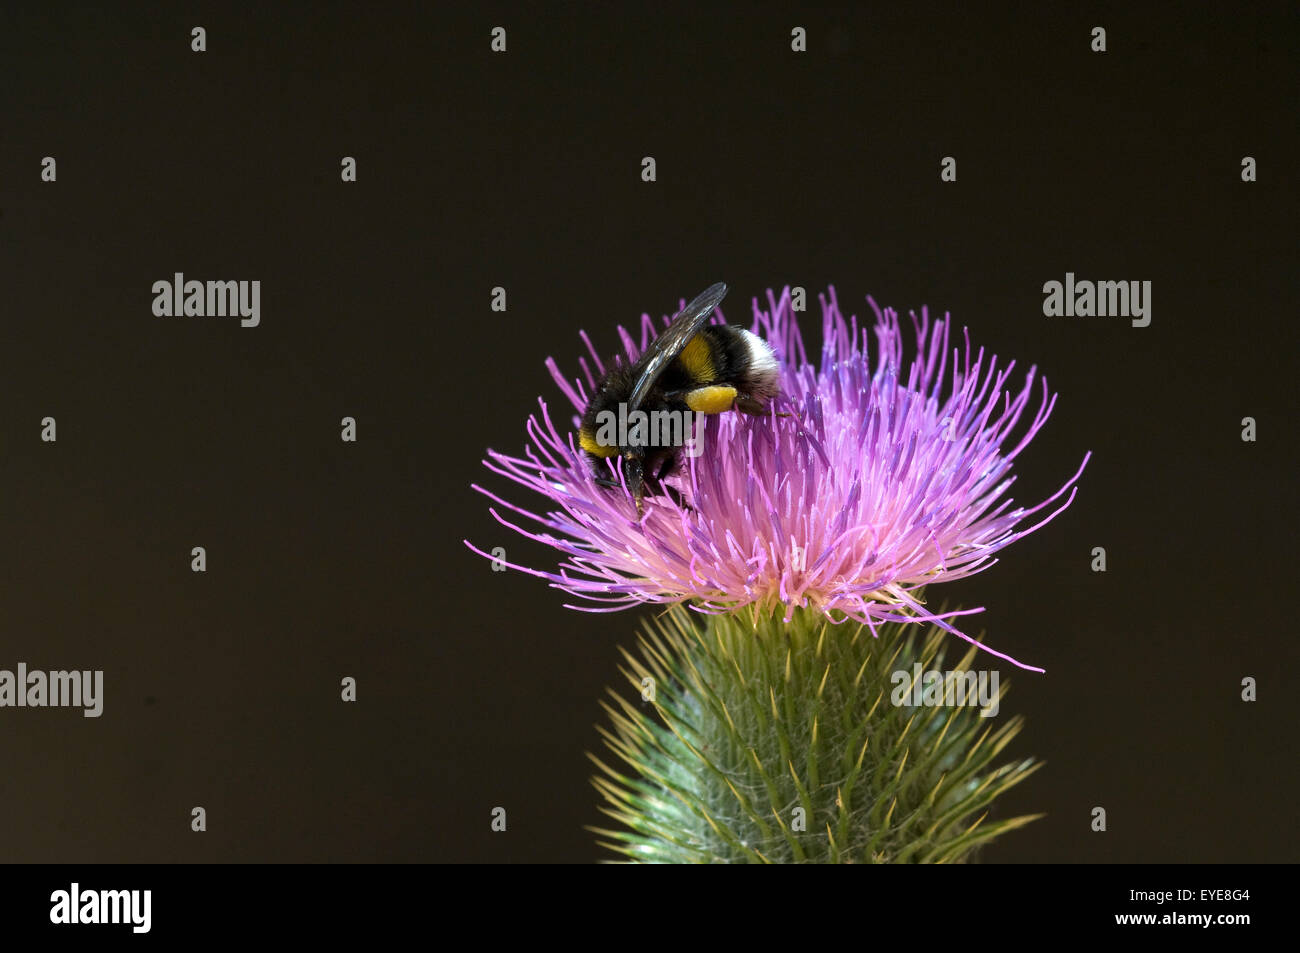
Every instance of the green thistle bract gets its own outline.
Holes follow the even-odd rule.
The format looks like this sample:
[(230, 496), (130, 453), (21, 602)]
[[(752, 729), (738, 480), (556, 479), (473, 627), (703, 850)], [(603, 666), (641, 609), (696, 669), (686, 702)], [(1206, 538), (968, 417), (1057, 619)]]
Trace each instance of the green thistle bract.
[[(642, 702), (632, 702), (611, 689), (613, 730), (602, 728), (609, 752), (593, 759), (600, 770), (593, 782), (604, 797), (603, 812), (627, 827), (624, 831), (596, 829), (606, 847), (639, 862), (962, 862), (980, 845), (1041, 815), (995, 820), (988, 815), (991, 801), (1038, 769), (1032, 759), (994, 764), (1023, 724), (1018, 716), (998, 724), (972, 707), (906, 707), (891, 701), (893, 673), (943, 667), (943, 632), (937, 627), (895, 622), (880, 627), (878, 639), (862, 624), (833, 625), (815, 611), (798, 611), (788, 624), (780, 616), (700, 615), (676, 605), (646, 625), (637, 654), (624, 652), (628, 665), (623, 670)], [(967, 671), (978, 649), (972, 645), (953, 671)]]

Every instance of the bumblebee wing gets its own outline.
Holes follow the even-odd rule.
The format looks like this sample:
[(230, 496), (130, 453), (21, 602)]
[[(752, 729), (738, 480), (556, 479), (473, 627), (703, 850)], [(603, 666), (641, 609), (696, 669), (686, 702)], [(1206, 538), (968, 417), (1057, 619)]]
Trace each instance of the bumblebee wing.
[(635, 382), (628, 404), (629, 412), (637, 409), (660, 376), (708, 320), (728, 290), (725, 283), (720, 282), (711, 286), (691, 301), (653, 342), (632, 368), (631, 375)]

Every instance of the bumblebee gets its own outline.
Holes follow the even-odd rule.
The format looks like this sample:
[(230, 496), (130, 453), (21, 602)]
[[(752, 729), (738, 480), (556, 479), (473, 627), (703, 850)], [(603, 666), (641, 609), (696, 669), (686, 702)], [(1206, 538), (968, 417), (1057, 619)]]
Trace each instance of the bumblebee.
[(756, 415), (768, 413), (768, 404), (779, 393), (777, 361), (772, 349), (762, 338), (739, 326), (707, 324), (728, 289), (721, 281), (706, 289), (681, 311), (632, 366), (614, 365), (598, 381), (580, 424), (578, 443), (594, 465), (597, 484), (617, 488), (620, 483), (600, 474), (609, 472), (600, 461), (619, 456), (623, 479), (640, 516), (643, 512), (643, 496), (664, 488), (663, 481), (673, 470), (680, 450), (687, 444), (689, 427), (677, 425), (682, 421), (693, 422), (696, 414), (718, 414), (730, 410)]

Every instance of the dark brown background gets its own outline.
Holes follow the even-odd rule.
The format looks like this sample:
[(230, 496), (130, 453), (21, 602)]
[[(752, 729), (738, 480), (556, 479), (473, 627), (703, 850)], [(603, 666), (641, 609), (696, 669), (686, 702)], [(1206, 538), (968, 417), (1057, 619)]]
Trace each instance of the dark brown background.
[[(1094, 451), (1074, 507), (983, 574), (941, 594), (988, 610), (979, 621), (1000, 649), (1045, 665), (1046, 676), (1018, 673), (1002, 711), (1029, 717), (1014, 753), (1045, 757), (1048, 767), (1002, 803), (1050, 816), (985, 852), (987, 861), (1296, 861), (1295, 557), (1295, 14), (1282, 4), (1213, 11), (1091, 5), (1071, 14), (1029, 3), (980, 11), (908, 4), (905, 12), (804, 5), (561, 11), (312, 5), (233, 13), (224, 5), (114, 13), (90, 5), (0, 20), (0, 269), (5, 297), (0, 346), (0, 667), (105, 669), (105, 712), (0, 709), (0, 861), (592, 861), (601, 855), (581, 825), (600, 821), (583, 751), (597, 748), (598, 701), (638, 618), (572, 613), (537, 579), (492, 571), (462, 540), (549, 568), (555, 555), (497, 528), (471, 481), (523, 499), (478, 463), (487, 445), (517, 453), (538, 394), (557, 397), (541, 362), (549, 354), (572, 368), (581, 327), (613, 351), (614, 328), (725, 279), (735, 320), (771, 285), (836, 286), (842, 301), (949, 310), (980, 345), (1043, 369), (1060, 398), (1055, 416), (1018, 463), (1017, 501), (1041, 500)], [(1043, 317), (1041, 285), (1070, 271), (1082, 278), (1152, 280), (1153, 323)], [(263, 322), (152, 316), (150, 284), (177, 271), (198, 279), (261, 279)], [(339, 183), (341, 156), (358, 157), (359, 183)], [(341, 416), (359, 419), (359, 443), (339, 442)], [(809, 53), (789, 52), (791, 26), (808, 28)], [(493, 25), (508, 28), (508, 54), (488, 52)], [(341, 676), (359, 679), (359, 702), (339, 702)], [(1240, 182), (1241, 156), (1257, 157), (1260, 182)], [(42, 156), (58, 158), (58, 184), (39, 182)], [(490, 288), (508, 288), (509, 312), (489, 312)], [(1260, 679), (1258, 704), (1238, 700), (1245, 675)], [(938, 181), (942, 156), (958, 158), (958, 183)], [(44, 415), (58, 418), (58, 444), (38, 441)], [(193, 545), (208, 547), (209, 572), (189, 571)], [(1089, 52), (1092, 26), (1107, 27), (1109, 52)], [(639, 181), (641, 156), (657, 158), (659, 182)], [(1256, 445), (1238, 439), (1244, 415), (1260, 421)], [(1109, 832), (1089, 831), (1092, 806), (1108, 809)], [(208, 53), (190, 52), (192, 26), (208, 29)], [(192, 806), (208, 809), (208, 832), (189, 831)], [(1109, 573), (1088, 571), (1096, 545), (1107, 547)], [(509, 832), (489, 831), (495, 805), (508, 808)]]

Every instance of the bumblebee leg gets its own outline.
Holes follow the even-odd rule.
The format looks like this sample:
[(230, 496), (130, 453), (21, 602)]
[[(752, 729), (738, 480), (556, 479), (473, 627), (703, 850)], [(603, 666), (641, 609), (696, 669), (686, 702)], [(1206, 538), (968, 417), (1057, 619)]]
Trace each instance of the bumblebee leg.
[[(769, 412), (769, 405), (746, 395), (738, 395), (735, 401), (734, 409), (742, 413), (757, 416), (767, 416)], [(783, 417), (792, 416), (788, 413), (778, 412), (776, 416)]]
[[(645, 480), (644, 489), (646, 495), (653, 495), (661, 493), (669, 497), (680, 508), (688, 510), (694, 510), (676, 489), (662, 482), (676, 469), (676, 459), (671, 455), (666, 457), (656, 473), (652, 474)], [(618, 481), (607, 477), (593, 475), (593, 482), (599, 486), (614, 489), (622, 489), (622, 484)]]
[(693, 511), (694, 509), (682, 496), (675, 488), (663, 484), (660, 488), (678, 507), (684, 510)]
[(687, 502), (679, 491), (663, 482), (677, 467), (677, 459), (671, 455), (665, 458), (653, 480), (647, 482), (647, 487), (653, 487), (654, 492), (661, 493), (669, 498), (680, 508), (686, 510), (695, 509)]

